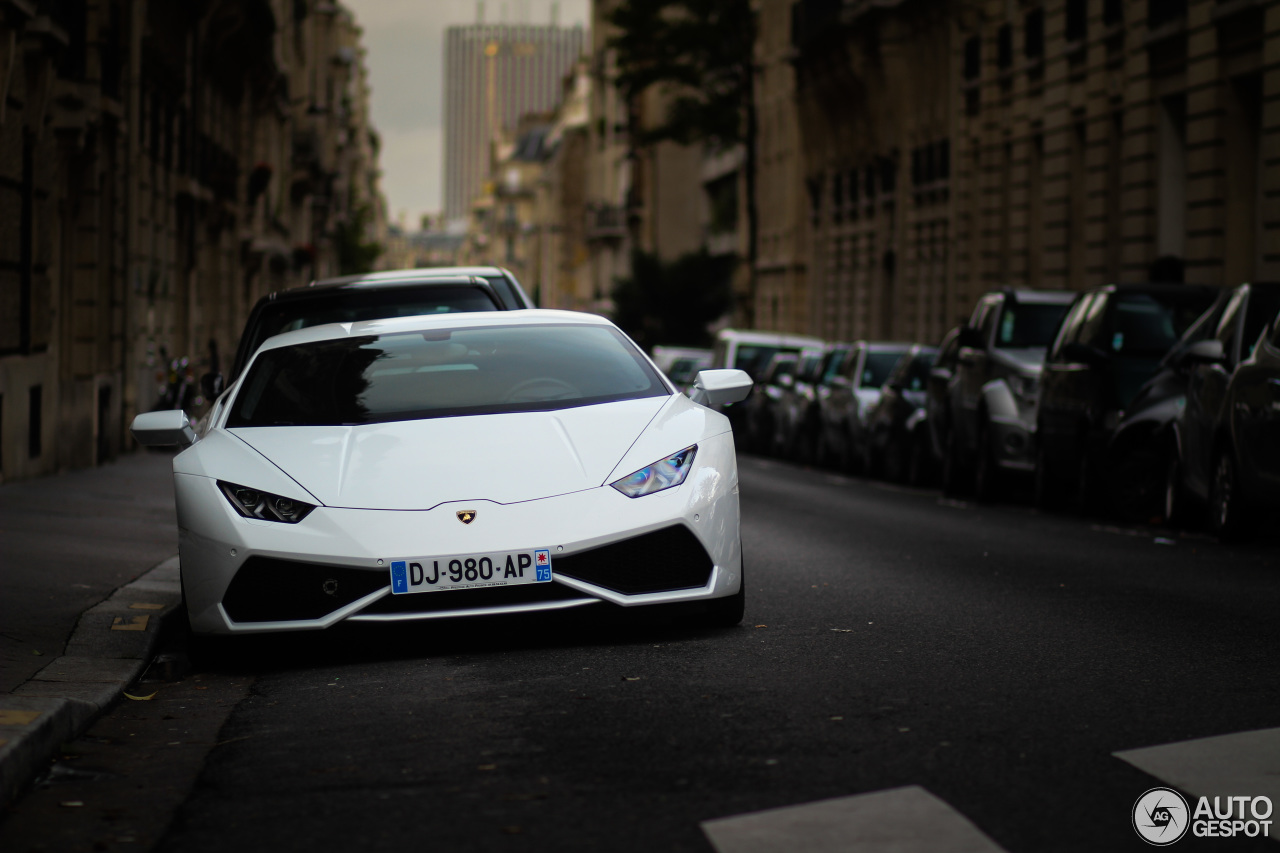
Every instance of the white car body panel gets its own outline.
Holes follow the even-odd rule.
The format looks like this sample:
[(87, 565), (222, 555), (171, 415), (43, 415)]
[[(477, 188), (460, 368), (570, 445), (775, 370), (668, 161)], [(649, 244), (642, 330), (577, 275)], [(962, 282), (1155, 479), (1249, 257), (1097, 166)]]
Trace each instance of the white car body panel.
[[(503, 504), (538, 499), (599, 486), (667, 399), (655, 397), (554, 411), (437, 418), (351, 426), (326, 426), (295, 428), (264, 427), (230, 430), (233, 434), (263, 454), (327, 506), (367, 509), (406, 510), (428, 509), (450, 499), (489, 499)], [(467, 493), (457, 493), (464, 482)]]
[[(197, 442), (174, 458), (182, 578), (192, 629), (200, 635), (321, 629), (345, 620), (382, 622), (574, 608), (600, 602), (623, 606), (702, 601), (736, 595), (743, 587), (736, 457), (728, 418), (675, 392), (665, 395), (543, 412), (432, 418), (342, 427), (288, 426), (226, 429), (230, 406), (222, 405), (204, 425)], [(554, 580), (569, 598), (453, 610), (412, 609), (434, 596), (459, 595), (448, 590), (391, 596), (390, 561), (418, 558), (549, 548)], [(370, 573), (384, 585), (317, 618), (235, 622), (222, 602), (239, 569), (256, 557)], [(630, 594), (558, 573), (556, 561), (671, 527), (687, 528), (711, 562), (705, 584)], [(473, 315), (457, 314), (304, 329), (268, 340), (259, 351), (304, 341), (407, 330), (541, 321), (611, 325), (600, 318), (566, 312), (528, 311)], [(631, 499), (608, 484), (692, 445), (699, 447), (681, 485)], [(217, 483), (229, 482), (316, 506), (297, 524), (243, 517)], [(396, 612), (362, 612), (390, 596), (406, 608)], [(222, 400), (233, 400), (253, 361)], [(460, 523), (459, 510), (475, 512), (472, 523)]]

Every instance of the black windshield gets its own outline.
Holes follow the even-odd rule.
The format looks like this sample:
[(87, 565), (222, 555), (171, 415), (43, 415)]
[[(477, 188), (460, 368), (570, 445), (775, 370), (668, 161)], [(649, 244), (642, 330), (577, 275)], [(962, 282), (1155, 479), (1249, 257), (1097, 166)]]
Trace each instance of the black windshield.
[(1010, 301), (1004, 306), (995, 343), (998, 348), (1047, 348), (1052, 341), (1059, 322), (1069, 308), (1069, 304), (1024, 303)]
[(348, 425), (438, 417), (552, 410), (669, 394), (666, 386), (625, 337), (609, 327), (573, 325), (546, 325), (478, 328), (327, 340), (267, 350), (255, 360), (233, 405), (227, 425), (233, 427), (324, 425)]

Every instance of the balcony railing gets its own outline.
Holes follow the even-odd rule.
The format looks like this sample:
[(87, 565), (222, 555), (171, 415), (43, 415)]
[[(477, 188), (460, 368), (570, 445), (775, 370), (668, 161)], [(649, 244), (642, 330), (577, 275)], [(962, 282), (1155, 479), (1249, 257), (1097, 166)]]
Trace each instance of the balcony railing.
[(603, 205), (588, 208), (586, 215), (586, 235), (588, 239), (615, 239), (622, 238), (626, 233), (626, 212), (621, 206), (607, 205)]

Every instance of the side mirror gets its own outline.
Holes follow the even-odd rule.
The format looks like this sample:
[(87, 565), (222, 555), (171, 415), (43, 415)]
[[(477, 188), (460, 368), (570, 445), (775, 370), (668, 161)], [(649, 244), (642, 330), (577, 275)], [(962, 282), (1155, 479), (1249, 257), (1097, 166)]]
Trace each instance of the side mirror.
[(1108, 361), (1110, 357), (1104, 352), (1094, 347), (1078, 342), (1072, 342), (1065, 345), (1062, 350), (1062, 357), (1069, 362), (1081, 363), (1091, 366), (1097, 366)]
[(692, 401), (710, 407), (715, 407), (740, 402), (746, 398), (750, 392), (753, 384), (750, 376), (744, 371), (736, 369), (709, 369), (698, 372), (689, 396)]
[(140, 413), (134, 418), (130, 429), (135, 439), (142, 445), (152, 447), (176, 446), (182, 449), (190, 446), (195, 443), (196, 435), (185, 412), (178, 409)]
[(225, 387), (224, 376), (220, 373), (206, 373), (201, 378), (201, 388), (203, 396), (211, 402), (220, 396)]
[(1184, 358), (1190, 361), (1204, 363), (1221, 363), (1225, 361), (1226, 357), (1221, 341), (1215, 339), (1207, 339), (1195, 343), (1189, 346), (1185, 352)]

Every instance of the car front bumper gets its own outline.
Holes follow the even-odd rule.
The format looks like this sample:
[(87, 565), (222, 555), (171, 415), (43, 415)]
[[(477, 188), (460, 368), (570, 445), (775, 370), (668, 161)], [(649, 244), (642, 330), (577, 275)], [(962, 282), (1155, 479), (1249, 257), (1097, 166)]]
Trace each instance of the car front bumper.
[[(384, 511), (318, 507), (297, 525), (243, 518), (232, 508), (213, 478), (175, 473), (183, 586), (193, 631), (214, 634), (323, 629), (342, 621), (399, 621), (563, 609), (604, 602), (625, 607), (707, 600), (736, 594), (741, 584), (737, 470), (730, 433), (700, 442), (694, 468), (681, 486), (632, 500), (607, 485), (564, 495), (505, 505), (486, 500), (452, 501), (423, 511)], [(417, 557), (510, 552), (549, 548), (553, 574), (552, 583), (392, 595), (390, 581), (390, 561)], [(473, 523), (461, 524), (456, 513), (464, 509), (476, 512)]]

